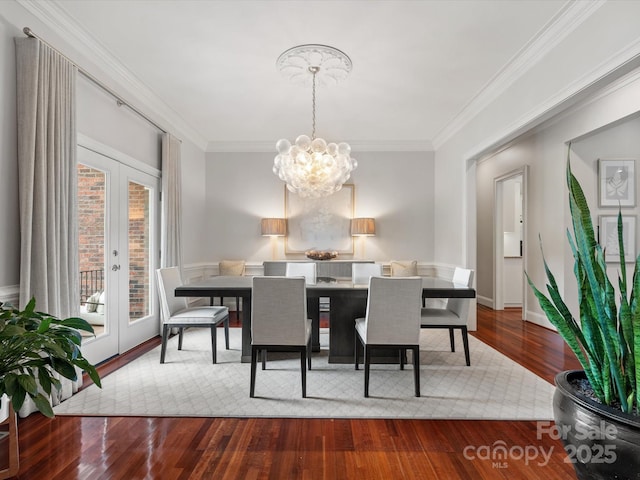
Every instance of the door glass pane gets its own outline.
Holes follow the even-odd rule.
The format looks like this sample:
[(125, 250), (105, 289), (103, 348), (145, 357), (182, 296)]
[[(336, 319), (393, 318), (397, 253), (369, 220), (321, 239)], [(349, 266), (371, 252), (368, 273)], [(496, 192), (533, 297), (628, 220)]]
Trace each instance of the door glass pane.
[(79, 239), (80, 295), (80, 316), (91, 323), (97, 336), (105, 332), (105, 293), (104, 276), (105, 254), (104, 248), (105, 242), (106, 178), (105, 172), (82, 164), (78, 164), (78, 193)]
[(129, 180), (128, 187), (128, 232), (129, 254), (129, 321), (131, 322), (149, 315), (151, 310), (150, 303), (150, 206), (150, 188)]

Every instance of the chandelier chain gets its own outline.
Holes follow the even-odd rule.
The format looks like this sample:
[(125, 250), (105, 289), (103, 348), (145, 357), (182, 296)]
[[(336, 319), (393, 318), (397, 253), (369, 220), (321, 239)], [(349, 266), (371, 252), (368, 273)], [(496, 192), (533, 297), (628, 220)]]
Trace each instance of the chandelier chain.
[(312, 91), (312, 140), (316, 138), (316, 77), (317, 71), (313, 70)]

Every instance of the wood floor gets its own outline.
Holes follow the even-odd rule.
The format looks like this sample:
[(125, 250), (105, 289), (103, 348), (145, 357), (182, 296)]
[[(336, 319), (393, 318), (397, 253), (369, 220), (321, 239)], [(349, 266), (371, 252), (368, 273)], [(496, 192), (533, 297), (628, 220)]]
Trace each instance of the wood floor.
[[(571, 464), (566, 462), (563, 446), (542, 431), (544, 424), (531, 421), (380, 420), (314, 419), (162, 418), (118, 417), (57, 417), (52, 420), (36, 414), (19, 421), (20, 479), (275, 479), (541, 479), (575, 479)], [(550, 382), (557, 371), (579, 367), (577, 361), (555, 333), (520, 320), (520, 310), (497, 312), (480, 306), (478, 310), (479, 328), (474, 335)], [(99, 367), (103, 376), (157, 345), (159, 341), (155, 338), (132, 352)], [(491, 459), (501, 446), (507, 447), (507, 458)]]

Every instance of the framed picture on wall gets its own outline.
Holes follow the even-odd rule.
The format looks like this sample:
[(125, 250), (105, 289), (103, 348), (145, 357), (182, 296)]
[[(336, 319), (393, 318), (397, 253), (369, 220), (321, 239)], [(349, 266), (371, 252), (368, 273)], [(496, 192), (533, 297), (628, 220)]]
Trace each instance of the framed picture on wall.
[(599, 207), (631, 207), (635, 206), (635, 160), (611, 160), (599, 159), (598, 164), (599, 192)]
[(288, 226), (288, 232), (285, 242), (285, 253), (289, 254), (302, 253), (311, 249), (336, 251), (340, 254), (353, 254), (354, 250), (353, 238), (350, 231), (350, 225), (354, 212), (354, 184), (344, 184), (341, 190), (327, 197), (315, 198), (304, 198), (285, 189), (285, 214)]
[[(618, 215), (603, 215), (599, 217), (599, 242), (604, 251), (605, 261), (610, 262), (619, 262), (619, 247), (617, 225)], [(623, 231), (623, 243), (625, 254), (625, 263), (631, 263), (635, 262), (636, 252), (636, 217), (633, 215), (622, 215)]]

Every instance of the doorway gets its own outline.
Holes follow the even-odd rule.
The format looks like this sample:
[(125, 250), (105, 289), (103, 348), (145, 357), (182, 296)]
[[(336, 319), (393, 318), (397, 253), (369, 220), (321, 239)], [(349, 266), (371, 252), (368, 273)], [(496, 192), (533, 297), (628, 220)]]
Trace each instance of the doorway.
[(526, 253), (527, 199), (527, 187), (528, 167), (525, 166), (493, 180), (494, 182), (494, 310), (502, 310), (506, 307), (519, 307), (526, 313), (526, 288), (525, 275), (527, 259)]
[(107, 155), (78, 145), (78, 174), (79, 256), (81, 293), (80, 315), (94, 326), (95, 335), (83, 338), (83, 355), (92, 363), (98, 363), (118, 354), (125, 352), (158, 334), (159, 325), (154, 272), (158, 265), (159, 247), (159, 203), (158, 198), (159, 178)]

